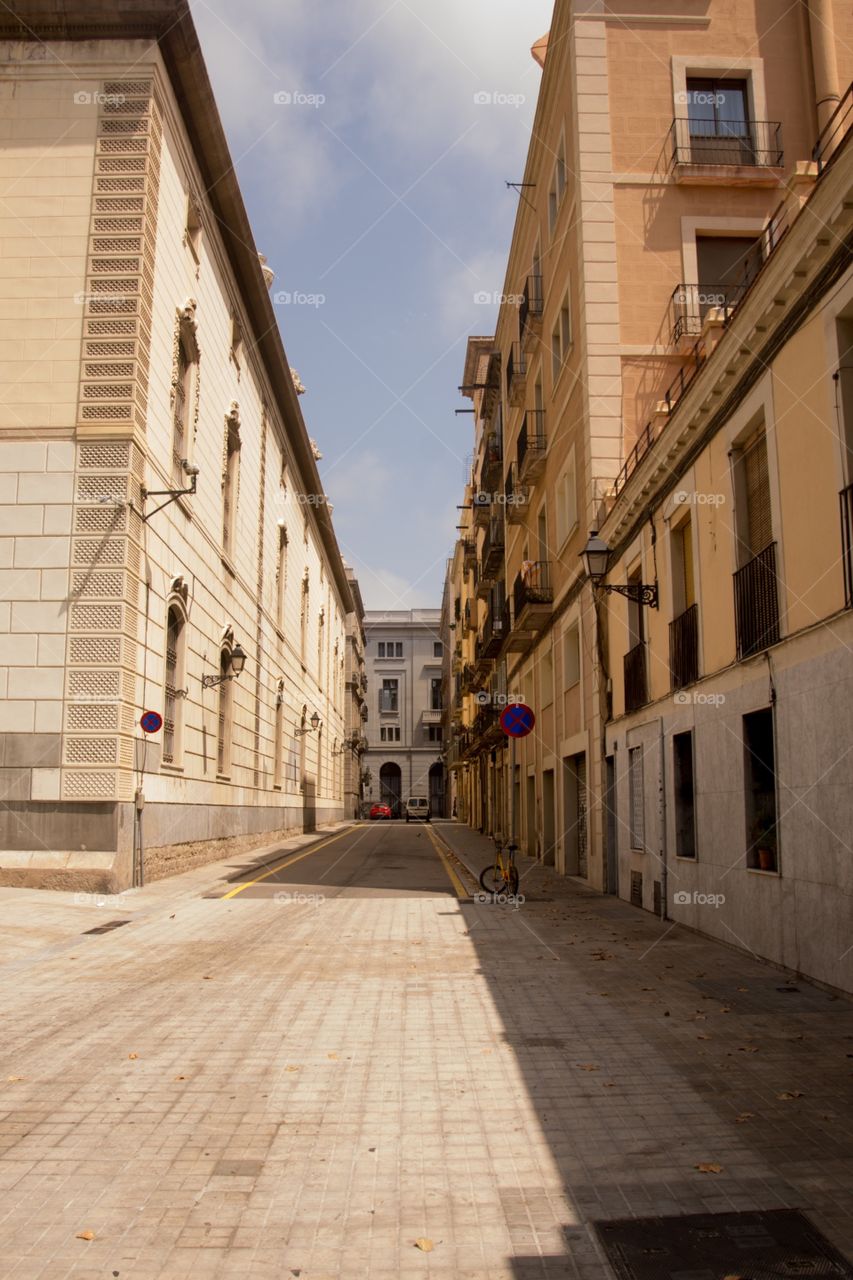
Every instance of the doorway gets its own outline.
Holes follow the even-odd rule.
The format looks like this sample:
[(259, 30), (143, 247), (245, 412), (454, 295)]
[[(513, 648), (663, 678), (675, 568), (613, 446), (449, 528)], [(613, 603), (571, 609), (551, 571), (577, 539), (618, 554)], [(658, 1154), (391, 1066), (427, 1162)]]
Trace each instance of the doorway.
[(527, 777), (527, 789), (526, 804), (527, 812), (526, 819), (527, 847), (526, 851), (529, 856), (535, 858), (537, 854), (536, 827), (536, 789), (535, 776), (531, 775)]
[(544, 770), (543, 775), (543, 793), (542, 797), (543, 811), (543, 861), (545, 865), (554, 866), (556, 858), (555, 781), (554, 770)]
[(586, 757), (584, 752), (563, 759), (563, 774), (565, 829), (565, 874), (586, 878), (588, 873), (587, 838), (587, 802)]
[(388, 805), (391, 809), (392, 817), (396, 818), (400, 817), (401, 807), (402, 779), (400, 766), (392, 762), (381, 765), (379, 776), (380, 782), (380, 802)]
[(618, 863), (615, 764), (613, 755), (605, 757), (605, 828), (607, 877), (606, 878), (606, 892), (618, 896)]

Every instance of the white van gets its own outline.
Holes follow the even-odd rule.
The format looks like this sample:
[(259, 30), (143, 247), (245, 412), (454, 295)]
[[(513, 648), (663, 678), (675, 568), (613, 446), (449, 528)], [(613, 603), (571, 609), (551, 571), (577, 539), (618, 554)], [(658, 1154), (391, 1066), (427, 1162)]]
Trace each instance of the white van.
[(430, 808), (428, 799), (424, 797), (410, 797), (406, 804), (405, 819), (407, 823), (411, 820), (422, 820), (428, 822), (430, 821)]

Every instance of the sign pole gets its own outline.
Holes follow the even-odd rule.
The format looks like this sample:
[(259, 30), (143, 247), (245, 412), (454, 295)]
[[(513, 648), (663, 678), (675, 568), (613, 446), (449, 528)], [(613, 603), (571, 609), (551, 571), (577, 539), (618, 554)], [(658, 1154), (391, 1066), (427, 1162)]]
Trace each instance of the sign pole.
[(510, 794), (510, 844), (516, 844), (516, 823), (515, 800), (515, 787), (517, 739), (512, 736), (511, 743)]

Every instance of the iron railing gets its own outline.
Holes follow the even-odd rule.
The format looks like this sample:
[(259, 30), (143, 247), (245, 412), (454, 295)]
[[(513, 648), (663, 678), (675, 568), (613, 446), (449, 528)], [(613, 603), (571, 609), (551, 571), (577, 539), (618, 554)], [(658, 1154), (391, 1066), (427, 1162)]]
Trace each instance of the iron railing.
[(698, 606), (694, 603), (669, 624), (671, 686), (673, 690), (681, 689), (698, 681)]
[(551, 583), (550, 561), (528, 561), (516, 577), (513, 588), (514, 617), (519, 618), (523, 609), (530, 604), (536, 605), (549, 604), (553, 602), (553, 589)]
[(645, 641), (641, 641), (625, 654), (623, 662), (625, 705), (626, 712), (631, 712), (645, 705), (648, 701), (648, 685)]
[(770, 544), (734, 573), (735, 613), (738, 658), (742, 659), (762, 651), (779, 641), (779, 596), (776, 569), (776, 542)]
[(545, 418), (545, 410), (528, 410), (524, 416), (524, 420), (519, 433), (517, 449), (518, 472), (521, 473), (525, 462), (529, 457), (531, 461), (543, 457), (546, 451), (546, 437), (544, 428)]
[(824, 170), (835, 158), (849, 135), (853, 121), (853, 83), (851, 83), (840, 100), (838, 105), (818, 136), (812, 152), (812, 158), (817, 165), (818, 175), (822, 174)]
[(844, 578), (845, 604), (846, 608), (853, 608), (853, 483), (840, 492), (840, 498), (842, 541), (842, 565)]
[(736, 121), (699, 120), (684, 118), (675, 118), (670, 128), (670, 143), (672, 163), (676, 165), (703, 165), (747, 167), (781, 167), (784, 157), (780, 122), (746, 120)]
[(522, 333), (532, 319), (541, 319), (543, 312), (543, 301), (542, 278), (541, 274), (532, 274), (526, 278), (521, 302), (519, 306), (519, 321), (520, 329)]
[(481, 558), (482, 576), (486, 579), (494, 579), (503, 562), (505, 543), (505, 533), (503, 516), (491, 518), (483, 541)]
[(710, 310), (721, 312), (726, 323), (739, 303), (747, 287), (745, 283), (739, 283), (716, 285), (684, 283), (677, 285), (671, 296), (669, 306), (671, 342), (675, 343), (683, 337), (697, 337), (701, 333), (705, 317)]
[(511, 344), (506, 363), (505, 372), (505, 377), (507, 396), (511, 396), (514, 380), (524, 378), (527, 372), (527, 356), (520, 341), (516, 340)]

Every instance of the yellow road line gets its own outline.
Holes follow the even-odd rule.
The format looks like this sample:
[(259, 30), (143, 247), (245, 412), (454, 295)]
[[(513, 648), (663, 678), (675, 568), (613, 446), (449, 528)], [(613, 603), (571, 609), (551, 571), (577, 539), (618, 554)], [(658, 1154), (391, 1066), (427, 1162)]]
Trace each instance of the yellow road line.
[(246, 889), (256, 884), (281, 870), (326, 847), (335, 841), (350, 833), (354, 828), (350, 826), (344, 830), (312, 846), (300, 853), (296, 853), (290, 856), (286, 860), (250, 881), (239, 885), (224, 895), (221, 900), (230, 899)]
[(459, 900), (469, 900), (470, 896), (449, 860), (439, 839), (435, 834), (432, 827), (428, 825), (427, 830), (432, 843), (435, 848)]

